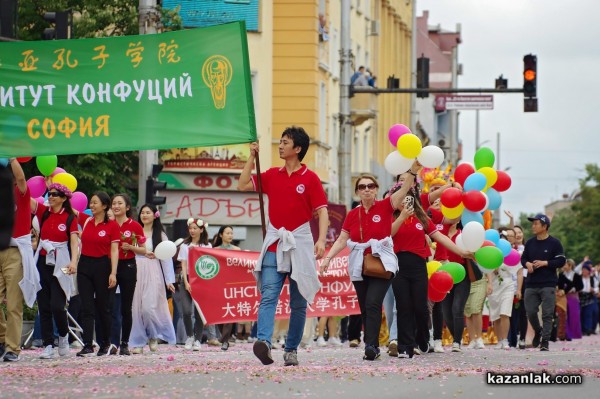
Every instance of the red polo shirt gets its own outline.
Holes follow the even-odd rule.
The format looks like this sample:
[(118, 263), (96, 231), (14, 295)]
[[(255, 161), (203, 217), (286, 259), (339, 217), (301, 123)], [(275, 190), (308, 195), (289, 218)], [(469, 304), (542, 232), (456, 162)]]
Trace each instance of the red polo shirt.
[(21, 195), (21, 193), (16, 185), (14, 189), (15, 213), (15, 217), (12, 235), (13, 238), (17, 238), (31, 233), (31, 208), (29, 187), (27, 188), (25, 193)]
[[(435, 224), (437, 230), (443, 234), (447, 236), (449, 229), (451, 225), (442, 223), (444, 218), (442, 212), (438, 210), (433, 208), (429, 208), (429, 211), (432, 222)], [(442, 261), (448, 259), (448, 250), (441, 244), (437, 243), (435, 252), (434, 256), (434, 260)]]
[(424, 234), (430, 235), (438, 231), (437, 230), (435, 225), (428, 217), (428, 225), (424, 227), (416, 216), (411, 216), (402, 223), (398, 231), (393, 237), (394, 245), (394, 250), (396, 253), (401, 252), (410, 252), (425, 258), (431, 256), (431, 251)]
[[(110, 257), (111, 251), (111, 242), (120, 242), (120, 235), (119, 226), (115, 221), (111, 220), (107, 222), (102, 222), (96, 225), (95, 220), (87, 215), (80, 213), (80, 223), (84, 226), (81, 235), (81, 254), (86, 256), (97, 257), (95, 258), (106, 256)], [(89, 222), (85, 223), (86, 219), (90, 219)]]
[[(302, 164), (300, 169), (288, 175), (285, 167), (271, 168), (261, 174), (262, 187), (263, 191), (269, 197), (268, 210), (270, 223), (277, 229), (284, 227), (287, 231), (292, 231), (311, 220), (314, 212), (319, 209), (327, 206), (327, 198), (321, 182), (317, 175)], [(253, 175), (252, 180), (256, 191), (258, 187), (257, 176)], [(277, 242), (268, 248), (268, 251), (276, 251)]]
[[(370, 239), (375, 239), (380, 240), (391, 235), (391, 227), (393, 219), (394, 208), (391, 201), (391, 197), (387, 197), (382, 200), (375, 201), (366, 213), (362, 205), (357, 206), (348, 213), (341, 229), (349, 234), (351, 240), (357, 242), (366, 242)], [(370, 249), (366, 249), (365, 253), (370, 253)], [(362, 241), (360, 229), (362, 224)]]
[[(448, 257), (448, 261), (460, 263), (460, 264), (465, 265), (466, 263), (465, 259), (461, 257), (453, 252), (449, 250), (447, 250)], [(462, 231), (457, 229), (457, 231), (453, 237), (451, 237), (452, 243), (453, 241), (456, 245), (456, 239), (461, 232)]]
[(126, 252), (121, 248), (123, 243), (127, 243), (133, 245), (141, 246), (145, 243), (146, 239), (142, 226), (138, 222), (128, 218), (123, 224), (119, 226), (120, 235), (121, 241), (119, 245), (119, 260), (129, 259), (133, 259), (135, 257), (135, 253), (129, 250)]
[(421, 205), (424, 211), (426, 212), (428, 211), (431, 204), (430, 205), (429, 196), (429, 192), (425, 193), (421, 193), (420, 196)]
[[(70, 240), (70, 237), (67, 237), (67, 227), (66, 225), (69, 214), (62, 208), (57, 212), (55, 212), (50, 208), (42, 204), (38, 204), (35, 213), (41, 225), (40, 240), (47, 240), (57, 242), (66, 242)], [(71, 235), (78, 233), (77, 220), (75, 216), (72, 220), (69, 230)], [(47, 209), (50, 212), (46, 220), (42, 223), (43, 216)], [(46, 255), (46, 251), (42, 249), (41, 251), (41, 255)]]

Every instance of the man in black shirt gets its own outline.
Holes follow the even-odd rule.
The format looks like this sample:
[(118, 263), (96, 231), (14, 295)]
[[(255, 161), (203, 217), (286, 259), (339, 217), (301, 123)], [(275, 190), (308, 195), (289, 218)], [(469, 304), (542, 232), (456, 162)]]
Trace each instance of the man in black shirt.
[[(532, 343), (534, 348), (540, 346), (540, 350), (549, 351), (549, 341), (551, 334), (553, 317), (555, 305), (555, 292), (558, 278), (556, 270), (564, 265), (566, 261), (562, 245), (559, 240), (549, 235), (550, 219), (545, 215), (539, 214), (527, 220), (532, 221), (532, 231), (535, 236), (527, 241), (521, 259), (522, 266), (526, 268), (528, 277), (526, 281), (524, 303), (528, 319), (535, 331), (535, 335)], [(543, 327), (540, 327), (538, 313), (540, 305), (542, 306), (542, 317)]]

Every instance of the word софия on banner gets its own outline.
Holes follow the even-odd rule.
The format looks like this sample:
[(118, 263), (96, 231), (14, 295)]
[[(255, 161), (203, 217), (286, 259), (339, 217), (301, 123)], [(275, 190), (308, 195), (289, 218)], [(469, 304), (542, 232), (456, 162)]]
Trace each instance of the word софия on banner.
[[(259, 256), (259, 252), (225, 250), (193, 247), (189, 250), (188, 276), (192, 287), (192, 296), (198, 304), (208, 324), (217, 324), (257, 320), (260, 295), (252, 273)], [(347, 271), (348, 257), (349, 251), (346, 249), (332, 260), (327, 274), (320, 278), (322, 286), (313, 303), (308, 305), (306, 317), (343, 316), (360, 313), (357, 297)], [(289, 285), (286, 280), (276, 308), (276, 319), (287, 319), (290, 315), (289, 300)], [(318, 270), (320, 261), (316, 261)]]

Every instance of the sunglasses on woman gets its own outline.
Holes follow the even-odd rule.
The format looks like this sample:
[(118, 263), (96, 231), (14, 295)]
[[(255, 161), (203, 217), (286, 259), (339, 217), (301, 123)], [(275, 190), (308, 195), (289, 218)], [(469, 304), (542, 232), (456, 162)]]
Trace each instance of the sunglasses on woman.
[(362, 191), (368, 188), (370, 190), (372, 190), (378, 187), (375, 183), (371, 183), (367, 184), (360, 184), (357, 186), (358, 190)]
[(49, 192), (48, 195), (50, 197), (65, 197), (65, 194), (60, 192)]

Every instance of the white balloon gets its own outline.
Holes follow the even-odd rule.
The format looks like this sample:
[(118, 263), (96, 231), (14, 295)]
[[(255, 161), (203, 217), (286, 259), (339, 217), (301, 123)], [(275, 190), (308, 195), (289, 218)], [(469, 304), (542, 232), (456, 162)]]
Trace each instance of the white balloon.
[(39, 235), (40, 229), (39, 220), (37, 216), (34, 216), (32, 220), (32, 227)]
[(404, 173), (409, 170), (413, 163), (415, 159), (404, 158), (398, 151), (394, 151), (386, 157), (384, 162), (384, 166), (387, 171), (392, 175), (396, 176), (400, 174)]
[(173, 257), (177, 250), (176, 244), (169, 240), (160, 242), (155, 248), (154, 254), (157, 259), (163, 260), (167, 260)]
[(467, 250), (464, 245), (464, 243), (462, 237), (462, 233), (460, 233), (456, 238), (455, 243), (459, 248), (466, 251)]
[(418, 161), (425, 167), (430, 168), (435, 168), (440, 167), (444, 160), (444, 152), (439, 146), (430, 145), (423, 148), (421, 152), (417, 157)]
[(484, 242), (485, 238), (485, 230), (482, 224), (473, 221), (468, 223), (463, 227), (462, 234), (462, 240), (465, 247), (468, 251), (473, 252), (477, 251), (481, 247)]

